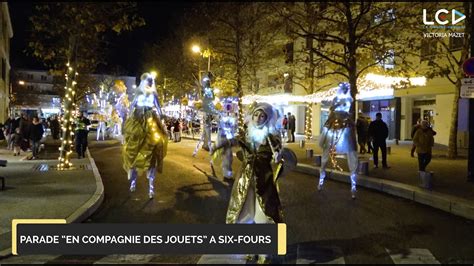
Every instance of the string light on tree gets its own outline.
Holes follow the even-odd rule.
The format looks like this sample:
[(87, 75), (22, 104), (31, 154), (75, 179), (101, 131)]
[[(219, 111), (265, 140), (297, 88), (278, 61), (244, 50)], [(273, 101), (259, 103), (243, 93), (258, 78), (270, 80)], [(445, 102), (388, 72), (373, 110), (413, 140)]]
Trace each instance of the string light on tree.
[(75, 89), (76, 81), (78, 74), (70, 65), (69, 61), (66, 65), (67, 69), (65, 76), (66, 83), (65, 90), (65, 95), (62, 106), (64, 111), (64, 115), (61, 125), (63, 132), (61, 139), (61, 147), (59, 148), (60, 154), (59, 161), (58, 166), (57, 164), (58, 169), (65, 169), (70, 168), (72, 164), (69, 157), (72, 153), (73, 143), (72, 139), (74, 135), (72, 131), (72, 127), (73, 119), (76, 107), (75, 103), (73, 101), (75, 93)]

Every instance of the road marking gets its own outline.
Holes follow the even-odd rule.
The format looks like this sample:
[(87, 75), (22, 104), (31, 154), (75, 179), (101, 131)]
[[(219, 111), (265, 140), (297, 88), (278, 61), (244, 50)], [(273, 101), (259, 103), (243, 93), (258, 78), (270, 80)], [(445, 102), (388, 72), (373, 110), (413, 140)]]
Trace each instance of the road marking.
[(339, 248), (335, 247), (324, 247), (318, 246), (313, 243), (305, 243), (303, 244), (299, 244), (297, 248), (297, 257), (296, 264), (345, 264), (345, 260), (342, 252)]
[(109, 255), (94, 262), (93, 264), (107, 264), (128, 263), (147, 263), (155, 257), (158, 255), (145, 254), (147, 255), (139, 254), (117, 254), (115, 255)]
[(246, 255), (241, 254), (231, 255), (221, 255), (216, 254), (212, 255), (205, 255), (201, 256), (201, 257), (197, 263), (198, 264), (246, 264), (247, 262)]
[(413, 249), (409, 249), (408, 254), (392, 253), (390, 250), (386, 249), (387, 252), (390, 256), (392, 260), (395, 264), (440, 264), (428, 249), (411, 248)]

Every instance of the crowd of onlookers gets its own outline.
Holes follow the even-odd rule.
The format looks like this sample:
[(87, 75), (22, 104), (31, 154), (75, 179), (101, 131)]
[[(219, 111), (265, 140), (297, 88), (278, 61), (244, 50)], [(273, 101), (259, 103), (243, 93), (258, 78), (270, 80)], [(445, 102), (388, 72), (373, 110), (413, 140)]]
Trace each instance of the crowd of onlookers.
[[(387, 150), (386, 141), (389, 132), (387, 124), (383, 121), (381, 112), (376, 114), (376, 120), (371, 121), (369, 117), (361, 113), (360, 112), (356, 122), (357, 140), (359, 147), (359, 152), (363, 154), (373, 152), (373, 157), (374, 167), (378, 169), (378, 150), (381, 149), (382, 159), (382, 166), (387, 169), (390, 168), (387, 164)], [(418, 119), (417, 123), (413, 127), (411, 134), (411, 136), (413, 143), (410, 153), (412, 158), (414, 157), (415, 150), (418, 156), (419, 170), (424, 172), (432, 157), (432, 148), (434, 144), (434, 137), (436, 133), (432, 128), (430, 124), (427, 120)]]
[(7, 149), (13, 151), (13, 156), (19, 156), (22, 150), (24, 152), (31, 151), (33, 155), (27, 159), (37, 159), (41, 148), (41, 141), (45, 135), (45, 131), (49, 128), (54, 139), (59, 139), (60, 131), (60, 124), (57, 116), (54, 115), (45, 120), (35, 115), (29, 116), (23, 111), (17, 118), (13, 114), (9, 116), (3, 124), (1, 124), (0, 138), (6, 141)]

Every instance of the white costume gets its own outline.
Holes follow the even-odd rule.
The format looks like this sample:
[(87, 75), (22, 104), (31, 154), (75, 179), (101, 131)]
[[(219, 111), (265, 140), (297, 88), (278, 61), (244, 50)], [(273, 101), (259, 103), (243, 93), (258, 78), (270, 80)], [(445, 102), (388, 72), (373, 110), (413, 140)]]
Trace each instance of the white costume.
[(355, 199), (356, 191), (356, 185), (358, 161), (355, 134), (355, 124), (351, 117), (350, 110), (353, 100), (350, 94), (350, 88), (348, 83), (340, 83), (337, 93), (330, 108), (331, 113), (323, 128), (319, 141), (319, 145), (323, 150), (318, 190), (321, 191), (326, 175), (325, 169), (330, 156), (334, 163), (336, 153), (343, 153), (347, 154), (348, 165), (351, 173), (350, 177), (351, 181), (351, 190), (352, 198)]

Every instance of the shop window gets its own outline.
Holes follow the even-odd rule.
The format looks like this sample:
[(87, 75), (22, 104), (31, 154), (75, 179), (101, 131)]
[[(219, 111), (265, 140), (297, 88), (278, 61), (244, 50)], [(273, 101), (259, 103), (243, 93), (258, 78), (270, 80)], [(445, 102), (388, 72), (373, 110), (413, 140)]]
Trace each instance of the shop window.
[(379, 24), (383, 22), (386, 22), (395, 21), (396, 18), (394, 9), (389, 9), (375, 15), (374, 18), (374, 22), (375, 24)]
[(306, 39), (306, 47), (304, 47), (308, 50), (311, 50), (313, 46), (313, 38), (309, 36), (307, 36)]
[(283, 83), (281, 79), (280, 75), (269, 75), (268, 78), (268, 87), (276, 87), (278, 85)]
[(461, 50), (463, 46), (464, 38), (456, 38), (453, 37), (449, 38), (449, 50), (452, 51)]
[(324, 64), (319, 64), (316, 69), (317, 69), (317, 77), (321, 77), (326, 74), (326, 65)]
[(438, 43), (436, 38), (424, 38), (422, 41), (421, 46), (420, 57), (421, 55), (421, 60), (426, 60), (436, 54), (437, 48)]
[(293, 57), (294, 43), (292, 42), (290, 42), (286, 44), (284, 48), (285, 58), (285, 64), (289, 64), (293, 63), (294, 55)]
[(383, 56), (378, 58), (376, 56), (376, 60), (377, 60), (379, 65), (383, 67), (385, 70), (389, 69), (393, 69), (395, 66), (395, 54), (394, 49), (389, 49)]

